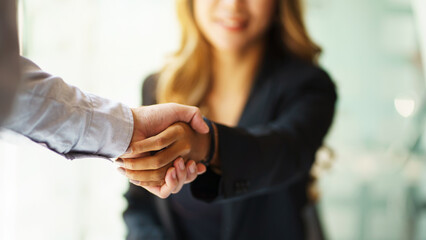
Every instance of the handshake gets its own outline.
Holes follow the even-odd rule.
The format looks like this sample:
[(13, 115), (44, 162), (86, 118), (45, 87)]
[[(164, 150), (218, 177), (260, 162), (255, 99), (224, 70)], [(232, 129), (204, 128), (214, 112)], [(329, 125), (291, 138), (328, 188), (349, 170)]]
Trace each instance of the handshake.
[(209, 157), (211, 142), (211, 132), (204, 121), (198, 108), (172, 103), (167, 103), (141, 107), (132, 109), (131, 108), (134, 120), (134, 129), (132, 139), (126, 153), (114, 161), (119, 166), (118, 171), (127, 177), (131, 183), (142, 187), (160, 198), (166, 198), (171, 194), (179, 192), (184, 184), (194, 181), (198, 175), (206, 172), (206, 167), (201, 162)]

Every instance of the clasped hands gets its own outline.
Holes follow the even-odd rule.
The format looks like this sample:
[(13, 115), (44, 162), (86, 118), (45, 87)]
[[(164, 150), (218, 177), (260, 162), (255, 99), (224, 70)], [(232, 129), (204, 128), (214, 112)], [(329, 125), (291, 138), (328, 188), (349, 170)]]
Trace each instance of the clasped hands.
[(119, 166), (118, 170), (129, 179), (131, 183), (142, 187), (160, 198), (167, 198), (170, 194), (179, 192), (184, 184), (194, 181), (198, 175), (206, 172), (206, 167), (200, 162), (206, 158), (210, 150), (210, 135), (208, 126), (206, 125), (198, 108), (170, 103), (172, 104), (161, 104), (148, 106), (132, 109), (134, 121), (134, 130), (132, 139), (127, 152), (118, 158), (115, 162)]

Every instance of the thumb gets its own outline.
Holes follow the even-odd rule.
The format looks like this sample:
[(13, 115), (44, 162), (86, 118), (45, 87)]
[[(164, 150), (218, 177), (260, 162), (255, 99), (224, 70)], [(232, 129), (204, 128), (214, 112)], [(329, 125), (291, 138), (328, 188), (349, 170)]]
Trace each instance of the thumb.
[(205, 134), (209, 132), (209, 128), (203, 119), (202, 115), (199, 109), (200, 108), (195, 107), (182, 105), (178, 104), (176, 111), (176, 113), (180, 121), (188, 122), (194, 130), (202, 134)]

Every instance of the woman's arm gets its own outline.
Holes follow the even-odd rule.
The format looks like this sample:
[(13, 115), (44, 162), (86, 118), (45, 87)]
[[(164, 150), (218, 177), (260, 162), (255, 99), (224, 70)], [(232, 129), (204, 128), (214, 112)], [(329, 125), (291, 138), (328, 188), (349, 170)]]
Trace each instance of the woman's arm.
[[(234, 128), (215, 123), (217, 128), (218, 142), (217, 162), (212, 164), (220, 169), (220, 181), (214, 181), (201, 176), (190, 185), (194, 195), (206, 200), (221, 199), (231, 199), (239, 197), (245, 197), (271, 190), (284, 186), (299, 178), (306, 176), (309, 172), (315, 157), (315, 153), (320, 146), (332, 122), (336, 98), (335, 87), (327, 75), (322, 71), (316, 77), (309, 79), (295, 89), (289, 97), (278, 106), (276, 119), (267, 124), (248, 128)], [(216, 186), (211, 185), (216, 182)]]
[[(266, 124), (248, 128), (234, 128), (215, 123), (217, 130), (216, 156), (212, 163), (212, 168), (217, 174), (211, 173), (199, 177), (191, 185), (194, 196), (207, 201), (218, 199), (232, 199), (240, 197), (245, 197), (282, 187), (297, 179), (307, 175), (314, 160), (315, 153), (320, 145), (332, 122), (336, 97), (334, 86), (328, 76), (324, 72), (319, 73), (290, 90), (280, 99), (276, 107), (274, 120)], [(127, 163), (129, 168), (134, 167), (138, 170), (144, 170), (150, 162), (166, 162), (178, 155), (199, 161), (205, 158), (210, 150), (208, 142), (209, 137), (198, 134), (183, 124), (179, 123), (172, 126), (157, 136), (144, 140), (146, 151), (161, 150), (158, 154)], [(185, 146), (185, 148), (176, 146)]]

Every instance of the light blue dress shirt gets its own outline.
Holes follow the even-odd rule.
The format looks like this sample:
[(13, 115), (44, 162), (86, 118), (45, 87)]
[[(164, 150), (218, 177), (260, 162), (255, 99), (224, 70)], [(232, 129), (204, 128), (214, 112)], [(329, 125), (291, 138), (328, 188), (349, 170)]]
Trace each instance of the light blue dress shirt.
[(60, 78), (49, 74), (41, 70), (36, 64), (25, 58), (21, 58), (21, 68), (22, 78), (21, 87), (15, 98), (14, 105), (11, 113), (2, 126), (25, 136), (36, 142), (44, 144), (50, 149), (70, 159), (89, 156), (101, 156), (109, 158), (117, 157), (127, 151), (133, 132), (133, 117), (130, 109), (125, 105), (93, 95), (85, 93), (75, 87), (68, 85)]

